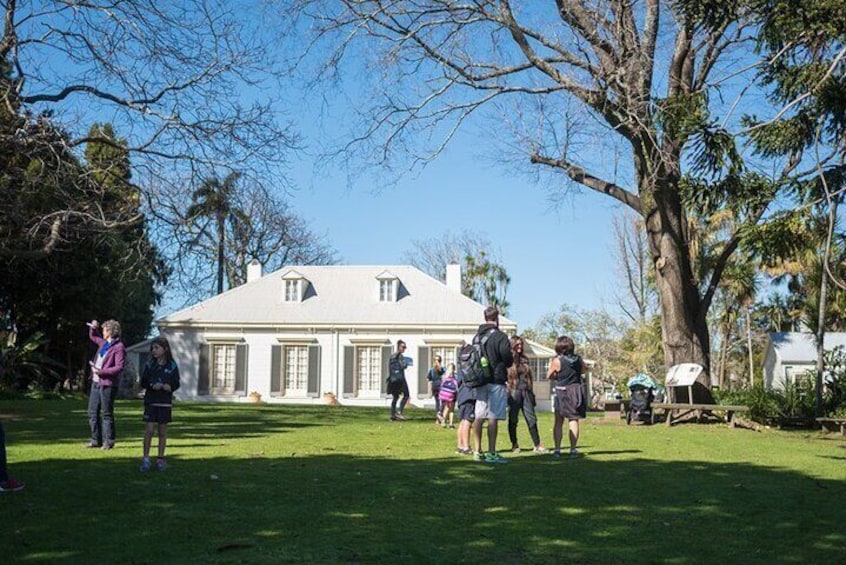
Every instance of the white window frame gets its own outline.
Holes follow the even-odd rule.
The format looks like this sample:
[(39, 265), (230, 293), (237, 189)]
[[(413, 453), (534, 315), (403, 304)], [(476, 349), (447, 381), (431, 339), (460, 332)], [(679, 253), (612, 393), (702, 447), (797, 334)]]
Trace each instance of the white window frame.
[(357, 395), (360, 398), (374, 399), (381, 398), (382, 394), (382, 368), (383, 362), (381, 345), (356, 345), (354, 350), (355, 358), (355, 379)]
[(396, 302), (397, 288), (397, 279), (379, 279), (379, 302)]
[(282, 349), (282, 361), (283, 365), (282, 370), (283, 388), (285, 396), (305, 397), (308, 393), (309, 349), (309, 345), (301, 344), (283, 344)]
[(432, 345), (430, 348), (430, 367), (434, 362), (435, 357), (440, 356), (442, 360), (442, 366), (445, 370), (450, 363), (456, 363), (456, 346), (452, 345), (449, 346), (445, 345)]
[(237, 377), (237, 344), (231, 343), (211, 343), (211, 355), (209, 387), (210, 394), (235, 394), (235, 389)]
[(285, 302), (301, 302), (301, 279), (285, 279), (285, 283), (284, 298)]

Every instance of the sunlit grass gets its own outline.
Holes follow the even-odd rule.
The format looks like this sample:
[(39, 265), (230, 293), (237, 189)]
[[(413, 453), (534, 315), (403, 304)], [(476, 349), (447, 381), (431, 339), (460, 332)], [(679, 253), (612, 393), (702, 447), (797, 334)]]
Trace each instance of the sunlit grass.
[[(557, 461), (534, 453), (507, 454), (509, 465), (488, 466), (454, 454), (455, 432), (434, 425), (429, 411), (411, 410), (412, 421), (391, 424), (385, 410), (330, 407), (178, 404), (169, 436), (169, 472), (139, 473), (142, 431), (140, 403), (118, 403), (118, 445), (110, 452), (82, 449), (88, 435), (85, 402), (81, 401), (1, 401), (0, 413), (6, 428), (11, 473), (28, 484), (24, 492), (1, 496), (3, 562), (46, 563), (564, 563), (846, 562), (843, 503), (846, 498), (846, 442), (838, 436), (814, 433), (756, 432), (717, 425), (633, 426), (592, 416), (583, 427), (582, 459)], [(541, 414), (543, 442), (551, 444), (551, 415)], [(530, 446), (524, 423), (520, 423), (520, 441)], [(499, 445), (504, 451), (509, 442), (503, 425)]]

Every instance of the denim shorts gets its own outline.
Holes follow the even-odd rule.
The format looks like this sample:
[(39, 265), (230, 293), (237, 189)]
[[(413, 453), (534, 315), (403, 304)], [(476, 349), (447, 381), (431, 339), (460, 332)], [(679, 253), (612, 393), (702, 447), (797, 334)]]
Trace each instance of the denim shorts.
[(488, 419), (505, 420), (507, 416), (507, 395), (505, 384), (487, 384), (476, 388), (476, 419)]

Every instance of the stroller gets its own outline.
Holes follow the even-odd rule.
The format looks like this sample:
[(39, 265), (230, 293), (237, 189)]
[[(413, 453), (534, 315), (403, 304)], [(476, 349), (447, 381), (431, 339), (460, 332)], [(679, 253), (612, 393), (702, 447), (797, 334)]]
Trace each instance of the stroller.
[(652, 423), (652, 404), (656, 397), (656, 392), (663, 398), (662, 387), (656, 383), (646, 374), (640, 373), (629, 379), (626, 386), (629, 388), (631, 397), (629, 408), (626, 413), (627, 426), (632, 420), (649, 423)]

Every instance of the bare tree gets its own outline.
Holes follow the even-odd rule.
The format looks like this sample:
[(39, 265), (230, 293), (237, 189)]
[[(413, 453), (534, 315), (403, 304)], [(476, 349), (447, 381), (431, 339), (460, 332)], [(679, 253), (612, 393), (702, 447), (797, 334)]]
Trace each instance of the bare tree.
[[(403, 254), (402, 261), (414, 266), (433, 277), (441, 281), (446, 281), (446, 265), (451, 264), (464, 264), (467, 256), (477, 256), (482, 252), (490, 253), (493, 246), (487, 235), (472, 233), (466, 230), (458, 232), (446, 232), (442, 235), (422, 240), (415, 240), (411, 241), (412, 249)], [(499, 260), (494, 256), (494, 260)]]
[[(44, 173), (66, 182), (67, 176), (43, 156), (60, 149), (73, 156), (90, 141), (111, 142), (107, 137), (87, 133), (92, 123), (106, 120), (119, 132), (130, 155), (139, 196), (150, 198), (153, 185), (169, 193), (185, 189), (173, 180), (175, 170), (198, 178), (221, 169), (280, 175), (278, 166), (299, 140), (289, 125), (280, 123), (274, 105), (258, 96), (243, 104), (239, 90), (259, 85), (272, 65), (267, 43), (240, 2), (237, 6), (221, 0), (188, 0), (176, 3), (141, 0), (92, 1), (7, 0), (0, 2), (4, 19), (0, 48), (0, 96), (4, 126), (0, 131), (0, 146), (43, 163)], [(46, 254), (62, 242), (66, 226), (93, 230), (104, 229), (117, 222), (130, 223), (140, 218), (106, 218), (88, 201), (65, 194), (45, 219), (23, 218), (21, 224), (29, 226), (27, 246), (3, 249), (6, 255)], [(48, 137), (39, 122), (50, 121), (63, 135)]]
[(461, 286), (463, 294), (485, 304), (498, 307), (501, 313), (506, 314), (509, 304), (506, 298), (510, 278), (498, 255), (491, 251), (492, 244), (486, 235), (472, 233), (465, 230), (457, 233), (447, 232), (443, 236), (422, 240), (412, 240), (413, 249), (403, 256), (403, 260), (441, 281), (446, 281), (446, 265), (459, 263), (462, 267), (462, 277)]
[(612, 225), (614, 232), (614, 246), (613, 251), (619, 276), (623, 283), (623, 290), (616, 293), (616, 303), (626, 317), (636, 324), (643, 324), (657, 312), (657, 298), (648, 243), (642, 219), (630, 213), (624, 213), (614, 218)]
[[(742, 72), (730, 54), (747, 40), (742, 2), (666, 2), (659, 0), (560, 0), (545, 2), (417, 0), (413, 1), (305, 0), (296, 3), (296, 14), (309, 16), (318, 35), (311, 44), (317, 49), (333, 49), (323, 69), (327, 76), (335, 77), (346, 57), (370, 56), (370, 72), (382, 82), (380, 95), (361, 102), (363, 129), (345, 147), (348, 155), (371, 147), (377, 163), (389, 163), (399, 152), (420, 160), (433, 159), (468, 118), (493, 104), (514, 108), (515, 115), (533, 117), (524, 136), (526, 161), (545, 168), (566, 180), (617, 200), (643, 218), (660, 302), (666, 363), (697, 362), (710, 372), (710, 341), (706, 315), (729, 257), (736, 249), (743, 230), (759, 222), (773, 196), (768, 192), (755, 195), (732, 193), (733, 184), (710, 188), (716, 200), (739, 210), (738, 231), (727, 235), (704, 280), (695, 274), (689, 249), (688, 208), (682, 184), (687, 155), (710, 169), (724, 171), (733, 155), (733, 140), (724, 125), (732, 120), (735, 103), (722, 105), (717, 93), (724, 80), (736, 80)], [(558, 118), (573, 101), (595, 125), (590, 133), (618, 139), (629, 148), (628, 180), (608, 178), (601, 149), (579, 133), (563, 129)], [(743, 47), (742, 58), (753, 59), (752, 47)]]
[[(259, 183), (228, 175), (223, 183), (214, 178), (207, 179), (196, 193), (201, 197), (203, 203), (211, 203), (208, 209), (193, 204), (185, 212), (185, 203), (177, 198), (171, 198), (160, 208), (157, 229), (158, 238), (170, 242), (163, 250), (173, 270), (172, 277), (179, 296), (173, 298), (182, 304), (192, 303), (245, 283), (248, 264), (254, 259), (260, 262), (266, 272), (278, 269), (286, 265), (324, 265), (338, 263), (337, 253), (326, 240), (326, 236), (311, 231), (306, 221), (295, 212), (287, 200)], [(225, 184), (225, 204), (219, 202)], [(208, 188), (214, 188), (214, 196), (209, 200)]]

